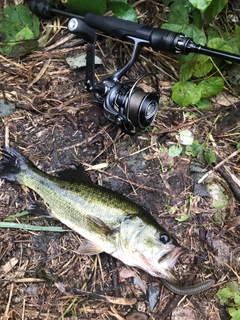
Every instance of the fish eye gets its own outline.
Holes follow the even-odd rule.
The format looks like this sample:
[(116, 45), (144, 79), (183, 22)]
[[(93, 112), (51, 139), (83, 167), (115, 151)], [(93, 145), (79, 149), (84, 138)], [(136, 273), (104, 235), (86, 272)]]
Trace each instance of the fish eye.
[(170, 239), (169, 235), (165, 234), (160, 234), (159, 240), (164, 244), (165, 244), (171, 241), (171, 237)]

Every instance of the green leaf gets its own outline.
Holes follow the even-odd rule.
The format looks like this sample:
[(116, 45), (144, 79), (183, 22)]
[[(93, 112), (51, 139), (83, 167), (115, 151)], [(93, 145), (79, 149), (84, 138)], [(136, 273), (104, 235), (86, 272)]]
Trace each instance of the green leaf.
[(232, 298), (233, 294), (229, 287), (228, 286), (229, 283), (228, 283), (225, 288), (222, 289), (218, 291), (216, 295), (220, 301), (221, 305), (227, 304), (229, 297)]
[(76, 0), (61, 0), (61, 1), (66, 8), (76, 14), (84, 15), (88, 13), (99, 14), (97, 15), (102, 15), (105, 13), (106, 9), (106, 0), (80, 0), (82, 1)]
[(41, 231), (58, 232), (66, 232), (69, 230), (65, 230), (60, 227), (50, 226), (41, 226), (22, 224), (18, 223), (4, 222), (0, 222), (0, 228), (8, 228), (13, 229), (11, 228), (19, 229), (35, 231)]
[(195, 9), (191, 4), (189, 1), (190, 0), (171, 0), (170, 12), (175, 6), (181, 6), (185, 8), (186, 8), (186, 9), (189, 14)]
[(182, 147), (180, 146), (174, 145), (170, 147), (168, 152), (169, 156), (174, 157), (176, 157), (180, 155), (182, 151)]
[(10, 222), (15, 221), (19, 218), (22, 217), (26, 217), (24, 216), (31, 214), (27, 211), (22, 211), (24, 212), (20, 212), (14, 215), (10, 215), (4, 219), (4, 222)]
[(202, 12), (204, 12), (211, 3), (212, 0), (189, 0), (189, 1), (194, 7), (198, 9)]
[(137, 22), (137, 16), (135, 11), (133, 7), (129, 4), (125, 0), (121, 1), (108, 0), (108, 4), (113, 13), (119, 18), (130, 21)]
[[(225, 221), (226, 217), (226, 212), (221, 210), (222, 209), (226, 208), (228, 201), (224, 201), (227, 200), (226, 198), (222, 197), (222, 200), (220, 195), (220, 201), (218, 200), (213, 199), (213, 207), (218, 210), (217, 211), (214, 215), (213, 218), (213, 220), (216, 224), (223, 225)], [(218, 194), (217, 197), (219, 197)], [(224, 194), (223, 195), (224, 197)]]
[(37, 17), (31, 13), (31, 11), (25, 6), (19, 5), (15, 5), (17, 6), (10, 6), (0, 11), (0, 31), (5, 32), (9, 40), (13, 40), (14, 39), (16, 34), (26, 27), (30, 28), (33, 33), (34, 38), (38, 38), (39, 36), (39, 21)]
[(240, 26), (236, 25), (235, 26), (235, 36), (236, 38), (240, 38)]
[(184, 34), (191, 38), (196, 42), (201, 45), (205, 45), (207, 41), (204, 32), (200, 30), (194, 25), (189, 25), (188, 27), (184, 29)]
[(181, 82), (185, 82), (190, 78), (191, 78), (195, 70), (194, 56), (197, 55), (194, 53), (190, 53), (190, 54), (186, 56), (184, 55), (180, 55), (179, 58), (180, 68), (179, 73), (179, 77)]
[(221, 32), (221, 28), (220, 31), (217, 26), (215, 27), (214, 25), (214, 29), (209, 26), (208, 27), (207, 26), (205, 30), (207, 37), (208, 41), (210, 41), (210, 39), (217, 38), (219, 38), (219, 34), (221, 34), (222, 30)]
[(239, 306), (238, 310), (234, 308), (228, 308), (228, 311), (230, 315), (232, 320), (239, 320), (240, 318), (240, 308)]
[(188, 25), (183, 25), (171, 23), (166, 23), (162, 24), (161, 28), (164, 29), (169, 30), (175, 32), (183, 32), (183, 31), (187, 26)]
[(231, 39), (227, 40), (227, 42), (226, 42), (232, 49), (232, 50), (235, 54), (239, 54), (240, 50), (240, 38), (236, 37), (232, 37)]
[[(213, 66), (211, 62), (209, 61), (210, 57), (193, 53), (190, 53), (188, 56), (180, 55), (179, 59), (180, 67), (179, 75), (181, 82), (184, 82), (188, 80), (193, 75), (199, 76), (200, 77), (206, 75), (210, 70)], [(208, 60), (211, 64), (206, 64)]]
[(199, 68), (198, 69), (194, 68), (196, 70), (193, 73), (194, 76), (200, 78), (205, 76), (212, 70), (213, 66), (209, 56), (208, 59), (204, 59), (202, 58), (206, 56), (200, 55), (199, 54), (198, 62), (201, 64)]
[(220, 302), (222, 305), (231, 306), (235, 306), (239, 308), (240, 310), (240, 287), (236, 281), (232, 281), (227, 283), (225, 288), (219, 290), (216, 295), (220, 301)]
[(233, 53), (234, 53), (232, 47), (222, 39), (220, 38), (213, 38), (208, 41), (208, 45), (211, 49), (212, 48), (228, 52)]
[(206, 149), (205, 144), (198, 144), (200, 143), (196, 140), (194, 140), (192, 144), (193, 145), (187, 146), (186, 145), (185, 153), (188, 155), (192, 155), (193, 157), (197, 157), (199, 153)]
[(192, 11), (192, 13), (194, 24), (197, 28), (201, 30), (203, 26), (203, 21), (201, 13), (199, 10), (196, 9)]
[(181, 32), (185, 34), (187, 36), (191, 38), (196, 42), (202, 45), (205, 45), (207, 40), (205, 34), (195, 26), (194, 25), (182, 24), (180, 25), (178, 19), (177, 22), (178, 22), (177, 24), (171, 23), (166, 23), (162, 24), (162, 28), (165, 29), (175, 32)]
[(210, 103), (209, 99), (200, 99), (196, 104), (196, 106), (200, 109), (206, 109), (211, 108), (211, 101)]
[(213, 19), (214, 18), (221, 12), (228, 2), (228, 0), (212, 0), (211, 4), (208, 6), (204, 13), (204, 16), (208, 23), (210, 23)]
[(0, 29), (2, 33), (3, 42), (1, 43), (0, 50), (1, 53), (9, 55), (12, 57), (17, 58), (29, 52), (38, 47), (39, 27), (39, 21), (37, 17), (31, 13), (29, 9), (25, 6), (17, 5), (19, 6), (11, 6), (7, 7), (0, 11)]
[(179, 24), (188, 24), (189, 20), (189, 17), (187, 8), (183, 5), (173, 5), (175, 6), (171, 6), (170, 12), (168, 17), (168, 21), (169, 23), (173, 23), (177, 22)]
[(237, 144), (237, 148), (239, 151), (240, 147), (240, 143)]
[(201, 97), (204, 98), (209, 98), (221, 92), (224, 86), (224, 82), (222, 78), (220, 77), (212, 77), (201, 81), (198, 85), (198, 87), (201, 92)]
[(9, 47), (11, 47), (11, 51), (9, 54), (9, 56), (16, 59), (29, 53), (38, 48), (39, 46), (38, 40), (26, 40), (22, 41), (14, 43), (9, 43)]
[(173, 1), (171, 0), (163, 0), (164, 7), (165, 6), (169, 6), (169, 4)]
[(216, 157), (215, 153), (210, 150), (206, 150), (204, 155), (205, 157), (205, 161), (206, 159), (207, 164), (211, 164), (216, 162)]
[(16, 41), (29, 40), (34, 38), (34, 33), (33, 35), (32, 29), (31, 31), (27, 25), (26, 27), (21, 30), (15, 35), (15, 39)]
[(172, 88), (172, 98), (175, 102), (184, 107), (197, 103), (200, 100), (201, 96), (201, 92), (198, 87), (193, 83), (188, 81), (183, 83), (179, 82), (175, 83)]
[(190, 212), (186, 214), (182, 214), (181, 216), (177, 217), (175, 217), (175, 220), (179, 222), (183, 222), (189, 219), (190, 217)]

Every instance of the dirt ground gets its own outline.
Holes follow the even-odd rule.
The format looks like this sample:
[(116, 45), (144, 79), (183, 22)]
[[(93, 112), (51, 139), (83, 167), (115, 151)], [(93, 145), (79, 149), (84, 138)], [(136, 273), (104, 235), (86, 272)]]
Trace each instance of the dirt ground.
[[(79, 255), (77, 251), (82, 239), (77, 233), (67, 231), (63, 233), (39, 232), (17, 229), (0, 229), (0, 319), (113, 319), (140, 320), (183, 319), (220, 320), (229, 319), (228, 314), (216, 297), (216, 292), (229, 280), (239, 280), (240, 264), (240, 231), (239, 222), (240, 210), (239, 187), (232, 193), (228, 175), (239, 177), (240, 153), (231, 158), (239, 142), (240, 128), (239, 118), (240, 108), (229, 92), (225, 92), (212, 101), (212, 108), (207, 111), (200, 111), (196, 108), (181, 109), (171, 101), (171, 87), (178, 78), (178, 64), (175, 56), (143, 49), (138, 60), (128, 74), (129, 79), (136, 79), (145, 73), (152, 72), (158, 77), (161, 100), (157, 118), (151, 127), (132, 136), (127, 135), (104, 117), (102, 108), (94, 104), (92, 96), (84, 90), (85, 69), (71, 70), (65, 59), (86, 53), (86, 44), (75, 37), (60, 44), (69, 34), (64, 26), (66, 21), (56, 19), (56, 29), (52, 34), (46, 47), (17, 60), (0, 55), (0, 96), (16, 103), (16, 111), (7, 117), (0, 118), (0, 146), (9, 141), (10, 146), (20, 151), (34, 162), (43, 171), (53, 174), (70, 164), (82, 164), (94, 182), (121, 193), (147, 209), (187, 250), (176, 265), (176, 274), (185, 283), (198, 283), (210, 278), (215, 279), (216, 284), (204, 293), (193, 296), (177, 296), (164, 287), (160, 280), (149, 275), (142, 271), (131, 268), (103, 253), (92, 257)], [(189, 129), (201, 144), (208, 140), (210, 148), (219, 156), (220, 161), (229, 157), (224, 165), (215, 170), (216, 179), (222, 179), (229, 193), (229, 204), (221, 221), (217, 220), (211, 197), (193, 194), (192, 174), (189, 169), (193, 159), (184, 153), (173, 158), (168, 155), (168, 148), (178, 144), (178, 132), (183, 129)], [(119, 69), (130, 58), (132, 46), (99, 33), (95, 54), (102, 59), (103, 65), (96, 67), (97, 78), (101, 79)], [(27, 210), (31, 198), (38, 196), (26, 188), (0, 180), (0, 221), (11, 215)], [(157, 26), (157, 18), (152, 19), (154, 13), (164, 15), (163, 7), (153, 1), (140, 1), (136, 7), (141, 23)], [(30, 216), (15, 221), (36, 225), (66, 227), (56, 220), (37, 216)], [(175, 218), (187, 213), (190, 204), (188, 195), (192, 195), (190, 217), (184, 222), (178, 222)], [(88, 294), (77, 294), (76, 289), (85, 290)], [(40, 28), (44, 34), (44, 19)], [(104, 301), (105, 296), (109, 296), (109, 302)], [(223, 167), (231, 171), (224, 172)]]

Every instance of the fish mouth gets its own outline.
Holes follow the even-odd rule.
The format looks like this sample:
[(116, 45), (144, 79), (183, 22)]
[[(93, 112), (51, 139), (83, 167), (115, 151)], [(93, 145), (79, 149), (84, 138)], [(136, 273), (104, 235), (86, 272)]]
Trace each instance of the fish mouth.
[(164, 255), (161, 259), (158, 260), (159, 264), (165, 265), (164, 271), (161, 275), (161, 278), (163, 278), (176, 283), (178, 282), (178, 280), (172, 270), (175, 264), (180, 256), (185, 251), (183, 248), (179, 247), (176, 247)]
[(180, 247), (177, 247), (173, 249), (164, 257), (168, 260), (168, 268), (171, 269), (172, 269), (180, 256), (181, 255), (183, 254), (184, 250), (184, 249)]

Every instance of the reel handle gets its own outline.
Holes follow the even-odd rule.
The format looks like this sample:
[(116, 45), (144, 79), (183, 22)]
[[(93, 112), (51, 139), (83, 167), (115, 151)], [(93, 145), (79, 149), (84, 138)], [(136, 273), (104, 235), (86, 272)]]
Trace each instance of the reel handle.
[(71, 18), (68, 22), (68, 29), (71, 33), (75, 34), (83, 39), (89, 43), (94, 43), (95, 41), (96, 35), (95, 30), (94, 30), (87, 25), (86, 23), (81, 20), (77, 18)]

